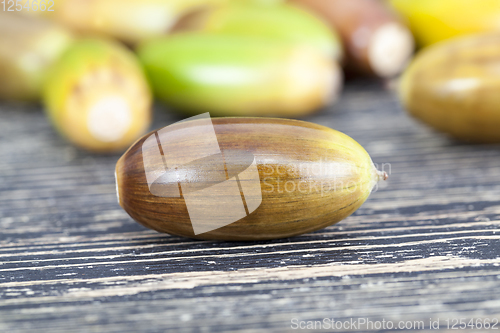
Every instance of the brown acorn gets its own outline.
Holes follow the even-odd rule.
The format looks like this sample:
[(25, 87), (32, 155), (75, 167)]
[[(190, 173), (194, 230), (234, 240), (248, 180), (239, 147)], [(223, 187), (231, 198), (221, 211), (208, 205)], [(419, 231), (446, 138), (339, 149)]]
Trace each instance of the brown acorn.
[(119, 160), (116, 167), (117, 192), (119, 203), (131, 217), (141, 224), (157, 231), (191, 238), (231, 240), (262, 240), (288, 237), (320, 229), (342, 220), (357, 210), (368, 197), (379, 180), (387, 178), (387, 174), (377, 170), (367, 152), (355, 141), (346, 135), (326, 127), (302, 121), (266, 118), (211, 118), (201, 115), (148, 134), (136, 142)]
[(343, 41), (349, 68), (359, 72), (370, 73), (380, 77), (392, 77), (404, 70), (413, 53), (414, 41), (411, 32), (383, 2), (378, 0), (290, 0), (291, 2), (303, 6), (324, 19), (339, 33)]

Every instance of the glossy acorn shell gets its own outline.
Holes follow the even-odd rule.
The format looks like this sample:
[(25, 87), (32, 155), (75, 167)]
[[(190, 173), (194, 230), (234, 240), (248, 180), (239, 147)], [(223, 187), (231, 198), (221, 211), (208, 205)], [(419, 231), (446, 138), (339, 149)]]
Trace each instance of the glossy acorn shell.
[(425, 123), (460, 140), (481, 143), (500, 143), (500, 78), (499, 74), (500, 62), (500, 34), (480, 34), (449, 40), (426, 48), (419, 54), (401, 78), (400, 92), (402, 103), (411, 114)]
[[(237, 151), (254, 154), (262, 192), (262, 201), (258, 208), (242, 219), (212, 231), (195, 235), (183, 198), (168, 198), (155, 196), (150, 193), (145, 173), (141, 146), (152, 133), (145, 136), (135, 143), (117, 162), (116, 177), (119, 203), (129, 215), (142, 225), (158, 231), (191, 238), (229, 240), (263, 240), (289, 237), (324, 228), (345, 218), (358, 209), (368, 197), (374, 187), (384, 174), (376, 170), (367, 152), (355, 141), (343, 133), (315, 124), (293, 120), (265, 118), (213, 118), (212, 122), (221, 151)], [(195, 179), (207, 182), (210, 174), (196, 168), (189, 170)], [(185, 146), (180, 145), (176, 151), (169, 151), (168, 154), (182, 154), (190, 143), (186, 141)]]

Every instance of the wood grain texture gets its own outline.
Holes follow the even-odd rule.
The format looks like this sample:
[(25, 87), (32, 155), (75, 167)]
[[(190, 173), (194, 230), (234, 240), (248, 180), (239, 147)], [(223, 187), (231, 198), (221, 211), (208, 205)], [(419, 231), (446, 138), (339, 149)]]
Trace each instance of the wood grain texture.
[[(379, 167), (392, 174), (387, 184), (371, 195), (367, 202), (349, 218), (336, 225), (306, 235), (274, 241), (242, 242), (198, 241), (155, 233), (132, 221), (117, 203), (113, 174), (118, 155), (107, 156), (91, 155), (71, 147), (54, 133), (38, 109), (2, 104), (0, 111), (0, 332), (148, 332), (291, 331), (291, 319), (307, 320), (367, 318), (371, 320), (418, 321), (440, 320), (441, 328), (446, 329), (446, 318), (499, 318), (500, 311), (500, 147), (457, 143), (420, 125), (402, 112), (394, 96), (378, 82), (355, 82), (350, 83), (339, 105), (306, 119), (345, 132), (365, 147)], [(159, 128), (180, 119), (157, 112), (154, 126)]]

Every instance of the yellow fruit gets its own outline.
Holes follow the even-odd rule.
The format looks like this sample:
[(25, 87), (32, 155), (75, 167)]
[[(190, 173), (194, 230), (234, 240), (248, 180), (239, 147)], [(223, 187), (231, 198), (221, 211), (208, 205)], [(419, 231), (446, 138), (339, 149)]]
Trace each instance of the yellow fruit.
[(416, 58), (404, 74), (401, 80), (400, 92), (402, 101), (406, 109), (413, 115), (436, 129), (447, 133), (461, 140), (482, 143), (500, 143), (500, 34), (484, 34), (457, 38), (446, 41), (424, 49)]
[(184, 121), (148, 134), (135, 143), (119, 160), (116, 167), (116, 178), (119, 203), (130, 216), (143, 225), (158, 231), (191, 238), (233, 240), (260, 240), (290, 237), (329, 226), (347, 217), (359, 208), (368, 197), (379, 180), (386, 179), (388, 175), (377, 170), (367, 152), (355, 141), (343, 133), (318, 125), (300, 121), (266, 118), (197, 118)]
[(60, 56), (73, 40), (72, 36), (64, 29), (52, 23), (42, 19), (25, 17), (17, 14), (0, 11), (0, 99), (23, 101), (36, 101), (41, 97), (42, 85), (48, 69)]
[(128, 146), (147, 130), (151, 119), (151, 98), (148, 85), (141, 68), (134, 55), (124, 47), (113, 42), (96, 39), (85, 39), (75, 43), (65, 52), (58, 63), (54, 65), (49, 74), (44, 90), (44, 101), (47, 113), (52, 122), (62, 135), (79, 147), (93, 151), (102, 152), (121, 150)]
[(425, 46), (456, 36), (475, 33), (500, 30), (500, 1), (496, 0), (388, 0), (392, 7), (398, 11), (409, 23), (411, 29), (420, 45)]

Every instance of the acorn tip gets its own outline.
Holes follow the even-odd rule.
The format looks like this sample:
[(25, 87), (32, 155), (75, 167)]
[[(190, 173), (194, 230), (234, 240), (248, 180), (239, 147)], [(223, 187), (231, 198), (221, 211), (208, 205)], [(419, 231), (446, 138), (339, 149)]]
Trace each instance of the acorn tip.
[(384, 171), (381, 171), (377, 170), (378, 178), (379, 181), (382, 180), (386, 181), (389, 177), (388, 173)]

